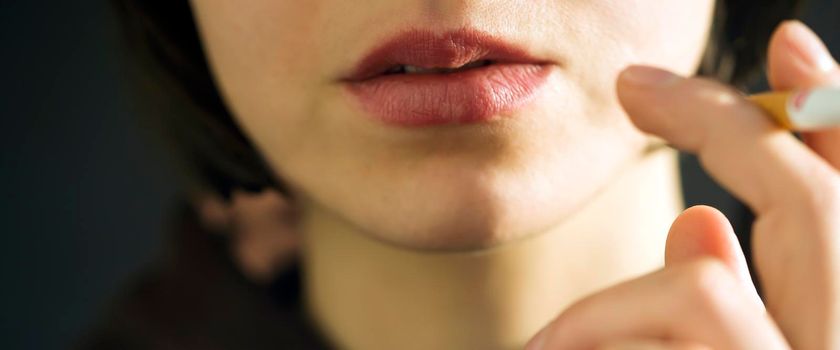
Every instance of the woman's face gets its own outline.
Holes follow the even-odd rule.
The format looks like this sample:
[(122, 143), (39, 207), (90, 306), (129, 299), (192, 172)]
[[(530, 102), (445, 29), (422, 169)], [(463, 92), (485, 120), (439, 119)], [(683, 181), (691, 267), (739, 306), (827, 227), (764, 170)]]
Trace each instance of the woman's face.
[[(615, 80), (619, 71), (630, 63), (653, 64), (686, 74), (694, 73), (705, 47), (715, 0), (567, 0), (424, 0), (284, 0), (191, 0), (205, 48), (221, 91), (239, 123), (279, 176), (301, 197), (375, 238), (408, 247), (430, 249), (467, 249), (490, 246), (556, 225), (608, 183), (619, 170), (641, 154), (648, 139), (631, 125), (615, 98)], [(548, 63), (546, 82), (535, 89), (527, 102), (483, 122), (443, 125), (407, 126), (382, 122), (354, 93), (345, 79), (370, 52), (398, 34), (411, 30), (431, 31), (436, 34), (465, 30), (496, 38), (525, 51), (530, 57)]]

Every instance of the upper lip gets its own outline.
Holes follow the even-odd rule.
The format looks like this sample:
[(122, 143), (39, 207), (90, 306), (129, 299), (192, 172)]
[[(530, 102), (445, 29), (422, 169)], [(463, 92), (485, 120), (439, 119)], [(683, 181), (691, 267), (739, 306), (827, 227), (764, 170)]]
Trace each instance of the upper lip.
[(385, 42), (369, 51), (355, 66), (351, 73), (344, 78), (345, 81), (361, 81), (373, 78), (382, 74), (395, 66), (407, 65), (425, 68), (457, 68), (473, 62), (486, 60), (498, 63), (542, 64), (548, 62), (536, 58), (522, 48), (489, 34), (467, 28), (445, 32), (440, 34), (429, 30), (415, 29), (403, 32), (392, 37)]

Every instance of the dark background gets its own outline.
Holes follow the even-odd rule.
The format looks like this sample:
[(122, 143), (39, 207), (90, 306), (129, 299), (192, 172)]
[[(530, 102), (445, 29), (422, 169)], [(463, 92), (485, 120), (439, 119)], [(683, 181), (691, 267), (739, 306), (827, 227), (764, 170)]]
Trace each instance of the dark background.
[[(105, 307), (108, 299), (139, 267), (153, 259), (160, 244), (162, 220), (173, 204), (177, 189), (174, 170), (164, 162), (164, 152), (138, 123), (139, 113), (126, 85), (128, 72), (117, 52), (119, 33), (104, 1), (7, 1), (0, 3), (0, 37), (4, 48), (0, 57), (0, 146), (0, 229), (2, 233), (0, 309), (0, 349), (48, 349), (68, 347)], [(697, 168), (693, 158), (684, 158), (688, 204), (703, 203), (719, 206), (727, 215), (738, 216), (742, 208), (717, 188)], [(840, 46), (840, 7), (837, 0), (814, 0), (803, 19), (828, 41), (836, 57)]]

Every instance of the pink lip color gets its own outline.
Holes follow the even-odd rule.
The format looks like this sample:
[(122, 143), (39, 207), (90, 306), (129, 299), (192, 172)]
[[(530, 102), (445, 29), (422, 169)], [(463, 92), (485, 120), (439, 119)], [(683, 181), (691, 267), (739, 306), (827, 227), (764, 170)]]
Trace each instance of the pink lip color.
[[(467, 29), (463, 29), (438, 35), (428, 31), (414, 30), (397, 36), (375, 49), (362, 60), (351, 75), (343, 80), (347, 89), (360, 103), (370, 116), (388, 124), (410, 127), (481, 122), (490, 120), (501, 113), (512, 111), (530, 101), (539, 87), (546, 82), (550, 68), (549, 64), (536, 60), (524, 51), (485, 34)], [(425, 68), (458, 68), (468, 63), (489, 60), (494, 64), (448, 73), (420, 74), (383, 74), (389, 69), (399, 65), (407, 65)]]

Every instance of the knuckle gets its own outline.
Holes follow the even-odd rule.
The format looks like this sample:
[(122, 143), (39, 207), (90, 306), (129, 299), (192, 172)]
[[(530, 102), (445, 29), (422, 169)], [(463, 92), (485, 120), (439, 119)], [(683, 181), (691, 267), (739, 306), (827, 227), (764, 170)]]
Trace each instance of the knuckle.
[(825, 174), (820, 172), (816, 172), (809, 181), (803, 181), (795, 192), (800, 197), (790, 203), (799, 206), (797, 211), (806, 216), (810, 221), (818, 223), (824, 222), (829, 219), (836, 218), (840, 211), (840, 182), (834, 174)]
[(711, 258), (703, 258), (687, 265), (680, 275), (679, 285), (690, 310), (694, 312), (715, 315), (726, 315), (733, 293), (730, 292), (737, 286), (736, 278), (722, 262)]
[(821, 207), (826, 209), (830, 213), (836, 214), (840, 208), (840, 179), (834, 176), (824, 182), (827, 183), (825, 190), (821, 191), (821, 195), (817, 198), (817, 202)]
[(567, 310), (557, 315), (540, 330), (540, 336), (544, 339), (551, 339), (551, 343), (563, 342), (569, 339), (573, 339), (575, 334), (579, 334), (580, 330), (579, 329), (581, 322), (576, 320), (577, 316), (575, 312), (570, 312)]
[[(743, 93), (731, 86), (725, 85), (708, 78), (694, 78), (686, 88), (684, 95), (688, 96), (702, 106), (702, 118), (696, 118), (690, 126), (693, 130), (685, 134), (691, 135), (693, 148), (701, 150), (708, 148), (718, 148), (715, 153), (722, 150), (724, 154), (732, 152), (725, 147), (717, 147), (717, 145), (725, 145), (729, 139), (740, 137), (742, 132), (750, 126), (753, 120), (763, 118), (760, 114), (756, 113), (755, 106), (745, 100)], [(750, 116), (753, 118), (745, 118), (741, 116)]]
[(546, 328), (547, 332), (556, 338), (562, 339), (579, 333), (581, 325), (587, 324), (586, 316), (590, 310), (597, 306), (593, 296), (589, 296), (569, 306), (559, 314), (555, 316)]
[(708, 113), (708, 118), (725, 119), (731, 119), (727, 115), (736, 110), (742, 109), (750, 105), (743, 103), (744, 95), (734, 87), (722, 84), (713, 80), (706, 78), (698, 78), (693, 90), (694, 96), (698, 99), (702, 101), (705, 106), (716, 113)]

